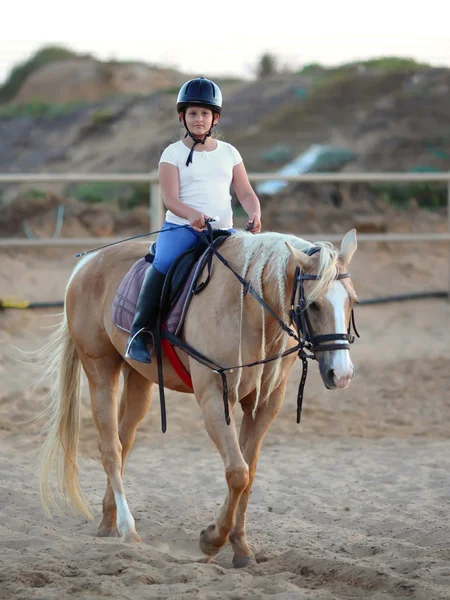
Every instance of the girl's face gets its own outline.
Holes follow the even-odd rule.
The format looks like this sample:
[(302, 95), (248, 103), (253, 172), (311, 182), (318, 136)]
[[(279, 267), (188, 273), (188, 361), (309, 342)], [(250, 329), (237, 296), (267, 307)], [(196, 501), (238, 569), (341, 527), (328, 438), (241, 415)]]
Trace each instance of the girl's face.
[[(205, 135), (213, 125), (216, 125), (219, 119), (219, 115), (215, 113), (215, 114), (208, 108), (194, 106), (186, 109), (185, 116), (185, 121), (189, 130), (192, 134), (200, 137)], [(182, 120), (182, 113), (180, 113), (180, 120)]]

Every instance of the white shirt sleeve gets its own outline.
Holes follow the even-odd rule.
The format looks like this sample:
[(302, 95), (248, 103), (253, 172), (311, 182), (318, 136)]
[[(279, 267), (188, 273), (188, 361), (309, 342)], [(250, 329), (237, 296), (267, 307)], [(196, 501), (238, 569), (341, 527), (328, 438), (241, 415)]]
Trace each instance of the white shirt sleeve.
[(159, 161), (159, 164), (164, 163), (168, 163), (178, 167), (177, 154), (176, 150), (173, 143), (164, 150)]
[(239, 152), (235, 147), (230, 144), (228, 144), (233, 160), (233, 167), (243, 162), (243, 160)]

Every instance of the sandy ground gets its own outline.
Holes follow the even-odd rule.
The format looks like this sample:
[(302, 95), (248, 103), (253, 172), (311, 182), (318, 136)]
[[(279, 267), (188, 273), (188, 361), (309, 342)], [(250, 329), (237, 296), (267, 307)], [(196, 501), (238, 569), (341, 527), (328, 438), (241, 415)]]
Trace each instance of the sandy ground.
[[(33, 350), (42, 345), (56, 319), (50, 310), (6, 311), (0, 314), (0, 599), (115, 598), (119, 599), (170, 598), (372, 599), (409, 598), (428, 600), (450, 598), (450, 305), (444, 300), (434, 299), (358, 307), (356, 317), (361, 336), (351, 352), (358, 371), (349, 390), (329, 393), (322, 384), (315, 365), (310, 367), (301, 426), (295, 424), (295, 400), (301, 364), (293, 370), (284, 404), (264, 443), (248, 512), (248, 536), (258, 564), (239, 571), (232, 568), (230, 547), (226, 547), (210, 565), (199, 562), (198, 535), (213, 520), (226, 492), (222, 462), (204, 430), (200, 413), (192, 396), (168, 392), (168, 433), (160, 434), (158, 396), (140, 430), (127, 465), (124, 484), (143, 544), (135, 545), (95, 537), (106, 479), (98, 456), (96, 431), (89, 412), (85, 381), (80, 456), (81, 483), (96, 516), (92, 523), (66, 514), (49, 521), (41, 508), (37, 484), (39, 433), (43, 421), (30, 421), (42, 411), (46, 384), (30, 387), (39, 375), (31, 363), (21, 363), (18, 349)], [(351, 270), (359, 298), (446, 288), (448, 275), (447, 248), (421, 244), (417, 246), (365, 244), (357, 251)], [(7, 251), (0, 255), (0, 295), (26, 296), (34, 300), (59, 300), (74, 263), (74, 250), (31, 252)]]

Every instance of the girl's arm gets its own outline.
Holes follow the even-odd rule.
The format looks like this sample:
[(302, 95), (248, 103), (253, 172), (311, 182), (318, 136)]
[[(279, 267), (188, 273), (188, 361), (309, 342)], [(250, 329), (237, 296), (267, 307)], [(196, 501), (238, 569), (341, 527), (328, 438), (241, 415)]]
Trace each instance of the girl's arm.
[(249, 181), (243, 161), (234, 167), (232, 183), (239, 201), (249, 217), (248, 225), (252, 224), (251, 233), (260, 233), (261, 229), (261, 209), (259, 201)]
[(189, 220), (190, 224), (195, 230), (200, 231), (206, 227), (205, 219), (210, 217), (192, 208), (185, 205), (179, 198), (179, 171), (177, 167), (169, 163), (161, 163), (159, 167), (159, 179), (162, 191), (164, 202), (166, 206), (171, 212), (180, 217)]

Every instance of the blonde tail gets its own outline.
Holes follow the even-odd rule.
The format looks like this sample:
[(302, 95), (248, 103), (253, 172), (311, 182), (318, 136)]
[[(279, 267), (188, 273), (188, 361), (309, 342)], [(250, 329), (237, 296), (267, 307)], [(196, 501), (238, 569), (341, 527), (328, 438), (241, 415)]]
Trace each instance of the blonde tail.
[(60, 509), (54, 496), (50, 480), (52, 468), (56, 469), (58, 488), (66, 506), (69, 502), (75, 512), (92, 520), (92, 516), (79, 484), (77, 461), (77, 451), (80, 422), (80, 360), (74, 343), (68, 330), (66, 314), (63, 321), (40, 352), (46, 367), (45, 375), (52, 378), (51, 400), (45, 412), (49, 420), (42, 431), (46, 438), (43, 444), (40, 471), (40, 484), (41, 502), (47, 513), (51, 516), (51, 508)]

